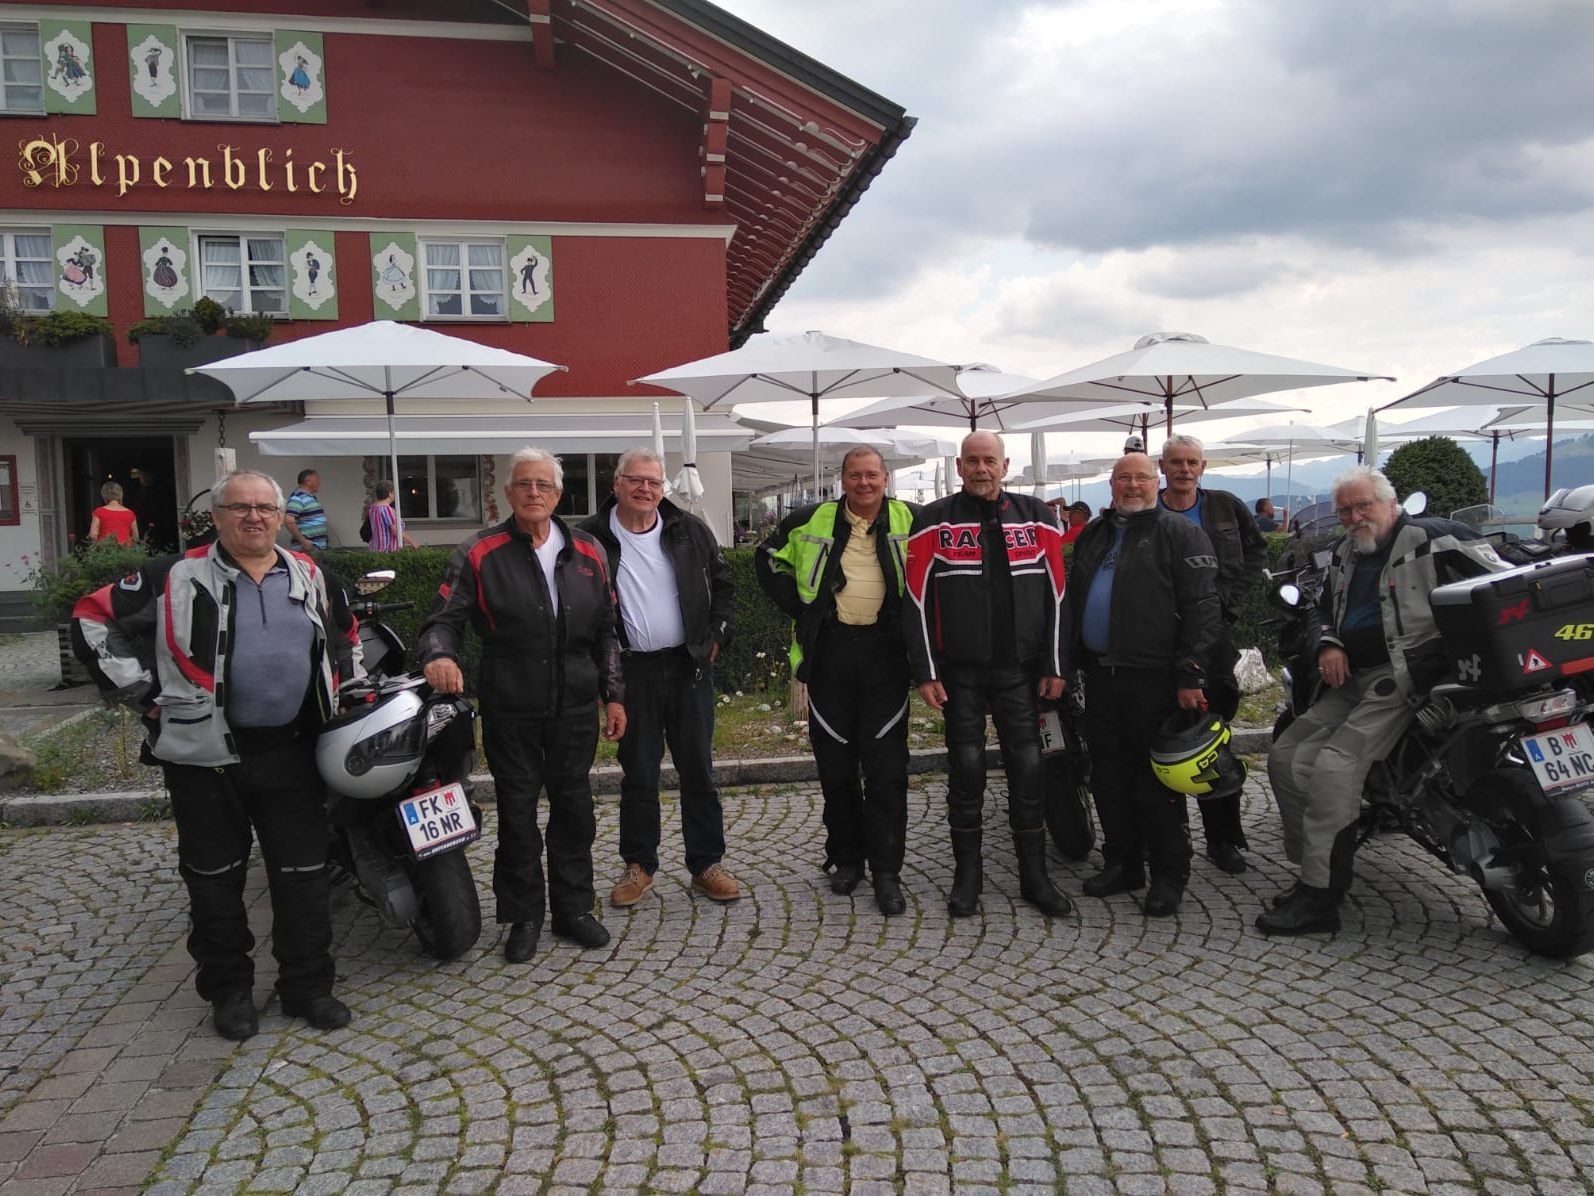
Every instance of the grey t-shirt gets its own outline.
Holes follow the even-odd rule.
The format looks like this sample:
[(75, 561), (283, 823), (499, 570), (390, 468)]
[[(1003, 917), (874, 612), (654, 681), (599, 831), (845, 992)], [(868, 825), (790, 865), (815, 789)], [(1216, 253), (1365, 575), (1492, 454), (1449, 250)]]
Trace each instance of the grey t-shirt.
[(314, 627), (304, 604), (290, 600), (290, 577), (287, 567), (279, 562), (257, 583), (246, 573), (240, 571), (236, 583), (233, 639), (228, 653), (230, 693), (226, 712), (230, 725), (242, 727), (277, 727), (292, 723), (299, 714), (310, 686)]

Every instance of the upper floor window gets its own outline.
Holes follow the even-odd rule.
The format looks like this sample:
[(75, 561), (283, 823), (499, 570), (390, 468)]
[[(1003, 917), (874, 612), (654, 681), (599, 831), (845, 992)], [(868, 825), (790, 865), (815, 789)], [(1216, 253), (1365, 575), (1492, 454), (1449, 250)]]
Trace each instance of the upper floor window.
[(48, 311), (53, 307), (54, 285), (51, 234), (45, 230), (2, 230), (0, 236), (0, 284), (21, 311)]
[(0, 27), (0, 112), (41, 113), (43, 107), (41, 50), (37, 27), (6, 25)]
[(213, 35), (187, 37), (185, 46), (190, 116), (197, 118), (266, 120), (275, 117), (275, 71), (273, 63), (273, 40), (270, 36)]
[(505, 286), (504, 245), (498, 241), (428, 241), (423, 244), (425, 311), (428, 318), (504, 318), (507, 310)]
[(287, 315), (284, 242), (282, 237), (223, 234), (201, 234), (198, 238), (201, 293), (234, 312)]

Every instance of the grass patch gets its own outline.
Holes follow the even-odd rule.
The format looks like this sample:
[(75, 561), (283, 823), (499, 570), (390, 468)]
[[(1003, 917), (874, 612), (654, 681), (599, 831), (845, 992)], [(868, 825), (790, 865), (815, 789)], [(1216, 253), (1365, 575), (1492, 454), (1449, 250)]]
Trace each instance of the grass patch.
[(36, 754), (35, 790), (47, 794), (147, 787), (160, 783), (159, 770), (141, 764), (138, 757), (144, 736), (141, 718), (128, 709), (100, 709), (61, 727), (26, 737), (25, 744)]
[(1272, 727), (1285, 696), (1282, 685), (1275, 677), (1266, 688), (1254, 694), (1242, 695), (1235, 723), (1242, 726)]

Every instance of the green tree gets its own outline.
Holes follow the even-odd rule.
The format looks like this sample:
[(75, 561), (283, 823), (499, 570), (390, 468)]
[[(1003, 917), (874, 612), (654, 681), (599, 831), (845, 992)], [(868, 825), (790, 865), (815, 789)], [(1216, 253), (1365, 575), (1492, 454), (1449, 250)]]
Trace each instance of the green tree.
[(1449, 437), (1435, 436), (1405, 444), (1392, 453), (1383, 471), (1395, 488), (1399, 499), (1403, 500), (1414, 491), (1422, 490), (1427, 496), (1427, 514), (1447, 516), (1461, 508), (1488, 502), (1487, 487), (1482, 473), (1468, 453)]

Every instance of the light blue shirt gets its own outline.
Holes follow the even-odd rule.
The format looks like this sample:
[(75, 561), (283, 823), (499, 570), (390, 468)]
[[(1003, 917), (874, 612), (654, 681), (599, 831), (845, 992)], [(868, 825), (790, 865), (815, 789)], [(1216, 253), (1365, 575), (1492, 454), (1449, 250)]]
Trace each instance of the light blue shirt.
[(1109, 631), (1112, 590), (1116, 566), (1127, 526), (1120, 522), (1115, 530), (1115, 539), (1092, 578), (1085, 606), (1082, 629), (1085, 648), (1098, 655), (1105, 655), (1109, 649)]

